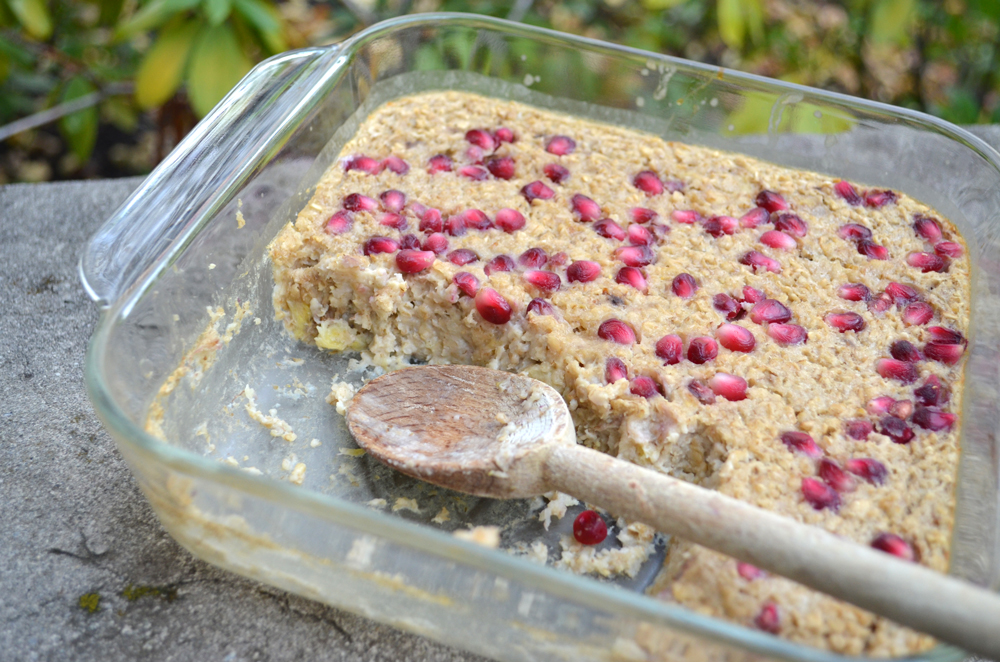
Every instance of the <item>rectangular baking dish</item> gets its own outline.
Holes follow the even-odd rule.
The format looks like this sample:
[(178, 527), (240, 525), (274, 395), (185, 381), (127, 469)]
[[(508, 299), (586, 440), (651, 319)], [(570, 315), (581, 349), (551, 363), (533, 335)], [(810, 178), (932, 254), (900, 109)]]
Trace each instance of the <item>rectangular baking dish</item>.
[[(267, 243), (309, 200), (310, 192), (368, 111), (391, 98), (428, 89), (463, 89), (649, 131), (663, 136), (905, 192), (951, 216), (968, 240), (974, 268), (973, 311), (962, 417), (962, 455), (951, 573), (995, 589), (1000, 571), (998, 548), (998, 375), (1000, 271), (1000, 155), (962, 129), (920, 113), (505, 21), (457, 14), (428, 14), (400, 18), (375, 25), (339, 45), (284, 53), (257, 66), (147, 179), (97, 233), (80, 260), (83, 283), (102, 311), (86, 360), (86, 384), (96, 409), (167, 531), (196, 556), (237, 573), (499, 660), (656, 660), (737, 659), (832, 660), (840, 657), (648, 598), (636, 586), (581, 577), (455, 538), (447, 530), (472, 524), (508, 524), (526, 519), (529, 505), (465, 499), (414, 483), (359, 457), (340, 417), (324, 400), (333, 374), (361, 379), (346, 357), (296, 344), (273, 318)], [(960, 650), (941, 645), (918, 659), (941, 662), (963, 658)], [(450, 504), (453, 520), (440, 527), (428, 524), (440, 504)], [(276, 417), (290, 425), (297, 437), (288, 442)], [(420, 512), (390, 507), (412, 498)]]

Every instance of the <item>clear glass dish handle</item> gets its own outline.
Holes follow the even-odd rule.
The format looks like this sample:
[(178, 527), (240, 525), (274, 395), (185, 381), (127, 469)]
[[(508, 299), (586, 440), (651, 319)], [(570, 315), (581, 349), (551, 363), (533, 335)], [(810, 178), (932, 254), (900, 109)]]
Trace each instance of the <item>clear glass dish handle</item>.
[(323, 97), (330, 79), (341, 69), (341, 46), (284, 52), (259, 64), (210, 112), (124, 202), (92, 238), (82, 254), (79, 267), (82, 284), (91, 298), (103, 307), (109, 307), (126, 292), (156, 276), (170, 261), (162, 259), (184, 245), (220, 200), (240, 185), (267, 156), (277, 152), (309, 111)]

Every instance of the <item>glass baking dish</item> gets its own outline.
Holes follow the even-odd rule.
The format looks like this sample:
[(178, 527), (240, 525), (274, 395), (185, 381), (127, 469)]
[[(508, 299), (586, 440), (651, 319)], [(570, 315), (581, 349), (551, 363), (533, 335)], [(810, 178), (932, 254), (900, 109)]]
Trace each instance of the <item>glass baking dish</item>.
[[(531, 504), (470, 499), (420, 485), (359, 456), (340, 416), (323, 400), (333, 374), (361, 379), (347, 355), (328, 354), (292, 341), (273, 317), (267, 243), (308, 201), (312, 189), (369, 110), (392, 98), (428, 89), (464, 89), (640, 129), (667, 137), (903, 191), (949, 215), (963, 231), (972, 252), (974, 301), (962, 417), (962, 455), (951, 573), (995, 589), (1000, 571), (998, 512), (998, 297), (1000, 293), (1000, 156), (974, 136), (948, 123), (911, 111), (500, 20), (454, 14), (425, 14), (385, 21), (338, 45), (284, 53), (257, 66), (148, 178), (91, 240), (80, 263), (84, 285), (103, 311), (87, 352), (86, 383), (95, 407), (166, 529), (194, 555), (235, 572), (499, 660), (838, 659), (838, 655), (793, 643), (646, 597), (640, 589), (648, 575), (620, 584), (578, 576), (456, 538), (447, 531), (473, 524), (504, 525), (505, 542), (540, 534), (527, 525)], [(962, 651), (941, 645), (918, 659), (939, 661), (962, 659)], [(440, 505), (450, 506), (450, 522), (430, 524)]]

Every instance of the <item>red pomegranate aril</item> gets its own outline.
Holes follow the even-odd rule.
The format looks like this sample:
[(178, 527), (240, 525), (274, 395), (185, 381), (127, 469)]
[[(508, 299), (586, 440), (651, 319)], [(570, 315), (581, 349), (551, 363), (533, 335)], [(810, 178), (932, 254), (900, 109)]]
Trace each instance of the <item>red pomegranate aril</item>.
[(836, 513), (841, 503), (839, 494), (832, 488), (828, 485), (820, 481), (810, 477), (802, 478), (801, 490), (804, 498), (815, 510), (822, 510), (828, 508)]
[(627, 234), (616, 222), (610, 219), (603, 219), (593, 225), (594, 230), (601, 236), (607, 238), (622, 241), (626, 238)]
[(802, 453), (810, 458), (817, 459), (823, 456), (823, 452), (809, 434), (799, 431), (787, 431), (780, 434), (780, 440), (792, 451)]
[(879, 422), (878, 432), (890, 438), (894, 443), (901, 444), (908, 444), (915, 436), (911, 428), (906, 424), (904, 420), (891, 415), (882, 418)]
[(637, 376), (630, 382), (630, 393), (646, 398), (651, 398), (660, 393), (654, 380), (647, 376)]
[(880, 551), (891, 554), (907, 561), (915, 561), (915, 556), (914, 551), (911, 545), (903, 539), (897, 535), (889, 533), (881, 533), (871, 542), (871, 547)]
[(913, 343), (905, 340), (896, 340), (890, 347), (890, 353), (893, 358), (902, 361), (910, 363), (916, 363), (922, 359), (920, 352)]
[(649, 245), (655, 243), (655, 236), (649, 229), (638, 224), (633, 224), (628, 227), (628, 236), (629, 242), (633, 245)]
[(658, 195), (664, 192), (664, 185), (662, 181), (656, 173), (647, 170), (637, 173), (633, 179), (633, 183), (635, 187), (644, 192), (648, 196), (653, 196)]
[(419, 238), (413, 234), (407, 234), (400, 238), (401, 249), (410, 250), (420, 250), (421, 248)]
[(854, 241), (869, 240), (873, 237), (870, 229), (862, 225), (854, 223), (850, 223), (841, 226), (838, 230), (838, 236), (846, 240)]
[(495, 130), (494, 135), (497, 141), (501, 143), (505, 142), (508, 143), (515, 143), (516, 137), (512, 130), (506, 127), (500, 127)]
[(444, 228), (444, 224), (440, 210), (433, 208), (426, 208), (418, 215), (420, 219), (419, 230), (428, 233), (440, 233)]
[(519, 211), (509, 208), (503, 208), (497, 212), (494, 220), (497, 227), (507, 233), (512, 233), (524, 228), (526, 223), (524, 217)]
[(616, 357), (610, 357), (606, 360), (605, 369), (605, 383), (612, 384), (622, 379), (627, 379), (628, 373), (626, 364), (620, 359)]
[(453, 161), (450, 156), (444, 154), (440, 154), (430, 158), (428, 164), (428, 173), (433, 174), (452, 171), (453, 167)]
[(781, 273), (781, 266), (778, 261), (768, 257), (757, 251), (749, 251), (739, 259), (740, 263), (751, 267), (754, 272), (758, 271), (762, 269), (772, 273)]
[(643, 267), (653, 263), (655, 259), (655, 255), (649, 247), (645, 246), (630, 246), (619, 248), (615, 250), (615, 257), (619, 259), (628, 266), (637, 267)]
[(927, 329), (928, 333), (933, 341), (941, 343), (966, 345), (967, 341), (960, 332), (940, 326), (932, 326)]
[(772, 213), (784, 210), (789, 209), (789, 206), (785, 199), (779, 193), (769, 190), (763, 190), (755, 197), (755, 202), (758, 206), (763, 208)]
[(469, 249), (460, 248), (452, 251), (447, 254), (448, 261), (458, 266), (463, 266), (478, 261), (480, 257), (475, 252)]
[(818, 474), (821, 479), (838, 493), (851, 492), (855, 487), (855, 480), (835, 462), (828, 458), (824, 458), (819, 461)]
[(752, 581), (759, 578), (763, 577), (767, 574), (752, 564), (736, 561), (736, 571), (742, 578), (748, 581)]
[(645, 277), (638, 268), (625, 266), (619, 270), (615, 277), (616, 282), (622, 284), (629, 285), (642, 292), (646, 292), (647, 284)]
[(776, 635), (780, 633), (781, 629), (780, 617), (777, 605), (773, 603), (769, 602), (764, 604), (754, 620), (755, 626), (762, 631)]
[(771, 230), (764, 233), (760, 238), (761, 243), (772, 248), (784, 250), (790, 250), (796, 248), (797, 244), (794, 238), (783, 232), (775, 230)]
[(935, 245), (935, 253), (943, 257), (954, 258), (960, 258), (964, 253), (964, 249), (962, 245), (956, 242), (942, 241)]
[(325, 225), (325, 230), (328, 234), (337, 235), (346, 233), (353, 227), (353, 215), (349, 212), (345, 210), (341, 210), (332, 215)]
[(690, 298), (694, 295), (699, 288), (696, 280), (690, 274), (682, 273), (674, 277), (671, 286), (673, 293), (677, 296), (685, 299)]
[(867, 305), (869, 311), (876, 315), (882, 315), (891, 308), (893, 304), (892, 298), (887, 292), (880, 292), (868, 301), (868, 307)]
[(948, 389), (944, 387), (940, 379), (937, 375), (930, 375), (922, 386), (914, 390), (914, 396), (918, 404), (925, 406), (935, 406), (946, 403), (950, 398), (950, 393)]
[(774, 223), (775, 230), (781, 231), (794, 236), (802, 238), (806, 236), (808, 232), (807, 224), (798, 216), (794, 214), (786, 213), (778, 216)]
[(849, 420), (844, 422), (844, 433), (850, 438), (860, 441), (865, 441), (873, 431), (873, 426), (869, 421), (861, 419)]
[(823, 318), (827, 323), (842, 333), (849, 331), (859, 332), (865, 329), (866, 323), (863, 317), (856, 313), (850, 312), (843, 312), (839, 313), (829, 313)]
[(904, 323), (908, 325), (925, 325), (933, 318), (934, 310), (930, 304), (923, 302), (915, 302), (906, 306), (902, 313), (901, 317)]
[(507, 323), (510, 319), (512, 312), (511, 306), (507, 300), (495, 290), (484, 286), (476, 295), (475, 304), (478, 312), (488, 322), (499, 325)]
[(406, 202), (406, 194), (396, 189), (391, 189), (384, 192), (379, 196), (384, 210), (389, 212), (398, 213), (402, 211)]
[(850, 472), (864, 479), (874, 485), (883, 485), (888, 475), (888, 471), (884, 464), (875, 459), (867, 458), (858, 458), (856, 459), (850, 459), (845, 462), (845, 468)]
[(444, 231), (449, 235), (456, 237), (465, 235), (468, 229), (465, 217), (461, 214), (457, 214), (448, 218), (448, 219), (444, 224)]
[(549, 257), (549, 266), (553, 268), (566, 265), (569, 261), (568, 253), (561, 251), (555, 253)]
[(870, 400), (866, 406), (866, 411), (873, 416), (885, 415), (896, 401), (891, 396), (880, 396)]
[(898, 400), (892, 404), (888, 411), (890, 415), (900, 419), (905, 420), (910, 417), (914, 410), (913, 403), (909, 400)]
[(926, 407), (922, 406), (915, 409), (912, 418), (914, 424), (924, 429), (936, 432), (944, 430), (950, 430), (957, 420), (957, 414), (942, 411), (936, 407)]
[(478, 278), (469, 272), (459, 271), (453, 277), (453, 282), (460, 292), (470, 297), (475, 297), (479, 289), (480, 284)]
[(766, 296), (763, 291), (749, 286), (744, 286), (742, 291), (743, 301), (747, 303), (755, 304), (765, 300)]
[(714, 404), (716, 400), (716, 396), (709, 386), (700, 380), (696, 379), (689, 382), (687, 387), (690, 393), (702, 404)]
[(590, 282), (596, 279), (601, 273), (601, 267), (597, 262), (589, 261), (575, 261), (567, 269), (567, 282)]
[(479, 129), (473, 129), (466, 132), (465, 139), (470, 143), (488, 152), (492, 152), (497, 147), (497, 143), (494, 137), (486, 131)]
[(476, 165), (481, 165), (483, 161), (484, 153), (483, 149), (475, 145), (470, 145), (465, 152), (465, 160)]
[(655, 353), (657, 357), (664, 361), (664, 365), (674, 365), (680, 362), (683, 357), (683, 341), (679, 336), (672, 334), (663, 337), (658, 340), (655, 346)]
[(398, 175), (404, 175), (408, 173), (410, 168), (409, 164), (401, 158), (395, 155), (391, 155), (383, 160), (382, 164), (385, 168)]
[(458, 173), (460, 175), (468, 178), (474, 181), (482, 181), (486, 180), (488, 176), (488, 172), (484, 169), (478, 166), (469, 165), (459, 168)]
[(703, 224), (703, 228), (705, 232), (716, 238), (726, 235), (734, 235), (739, 229), (739, 223), (737, 219), (729, 216), (714, 216), (705, 220)]
[(934, 253), (920, 252), (911, 253), (907, 256), (906, 260), (909, 265), (915, 268), (919, 268), (922, 273), (937, 272), (942, 272), (947, 271), (949, 262), (946, 259)]
[(639, 207), (634, 207), (629, 210), (629, 215), (633, 223), (644, 224), (657, 219), (658, 217), (658, 213), (651, 209)]
[(352, 193), (345, 197), (343, 201), (343, 208), (353, 212), (372, 211), (378, 209), (379, 203), (370, 197), (357, 193)]
[(448, 239), (444, 234), (438, 233), (431, 233), (423, 243), (421, 247), (424, 250), (428, 250), (440, 255), (448, 250)]
[(529, 303), (527, 307), (527, 313), (534, 313), (540, 315), (548, 315), (553, 316), (556, 314), (554, 306), (546, 300), (539, 298), (534, 298)]
[(513, 259), (506, 255), (501, 254), (495, 257), (486, 264), (484, 268), (484, 272), (488, 276), (495, 272), (509, 272), (514, 270), (516, 265)]
[(372, 255), (382, 253), (395, 253), (400, 247), (398, 242), (391, 238), (379, 236), (371, 237), (364, 245), (363, 250), (364, 255)]
[(379, 224), (401, 231), (405, 231), (408, 226), (408, 222), (404, 216), (400, 214), (389, 212), (384, 212), (379, 218)]
[(551, 199), (555, 195), (553, 191), (542, 182), (536, 180), (526, 185), (521, 189), (521, 193), (529, 203), (537, 199), (546, 200)]
[(687, 357), (690, 362), (697, 364), (703, 364), (716, 358), (718, 354), (718, 345), (712, 338), (706, 337), (696, 337), (689, 342)]
[(518, 259), (519, 264), (525, 267), (534, 268), (539, 268), (545, 265), (548, 261), (548, 255), (543, 249), (535, 247), (527, 250), (520, 255)]
[(808, 333), (804, 327), (795, 324), (775, 323), (768, 324), (766, 331), (769, 337), (780, 345), (784, 346), (788, 346), (800, 344), (807, 342), (808, 338)]
[(876, 208), (881, 207), (888, 204), (895, 203), (899, 196), (894, 191), (888, 190), (870, 190), (864, 194), (865, 205), (869, 207)]
[(911, 286), (895, 282), (890, 282), (885, 291), (892, 299), (893, 303), (901, 307), (920, 298), (920, 294), (918, 290)]
[(747, 328), (734, 324), (725, 323), (721, 325), (716, 333), (719, 342), (722, 346), (731, 351), (749, 353), (755, 348), (756, 341), (754, 335)]
[(750, 320), (757, 324), (772, 323), (784, 323), (789, 321), (792, 315), (790, 310), (781, 303), (773, 299), (766, 299), (755, 304), (751, 309), (749, 313)]
[(564, 156), (573, 153), (576, 147), (576, 143), (573, 139), (563, 135), (555, 135), (549, 139), (545, 146), (545, 150), (550, 153), (559, 156)]
[(701, 220), (701, 216), (697, 211), (691, 210), (675, 210), (671, 212), (671, 218), (677, 222), (683, 224), (695, 224)]
[(588, 222), (596, 221), (602, 217), (601, 207), (593, 200), (582, 194), (577, 193), (573, 195), (570, 202), (573, 210), (577, 216), (578, 220)]
[(860, 240), (857, 244), (858, 253), (874, 260), (887, 260), (889, 256), (888, 250), (883, 246), (876, 244), (870, 240)]
[(630, 345), (635, 343), (636, 339), (635, 331), (628, 323), (621, 320), (612, 318), (602, 322), (598, 329), (597, 336), (602, 339), (624, 345)]
[(524, 279), (535, 287), (544, 292), (553, 292), (559, 290), (561, 286), (561, 280), (559, 276), (553, 272), (537, 270), (530, 270), (524, 273)]
[(964, 345), (960, 344), (950, 344), (931, 341), (924, 346), (923, 352), (926, 358), (948, 365), (954, 365), (959, 361), (965, 349)]
[(837, 293), (840, 298), (850, 301), (868, 301), (870, 297), (870, 291), (865, 285), (858, 283), (847, 283), (838, 287)]
[(743, 311), (743, 309), (739, 302), (727, 294), (721, 293), (713, 296), (713, 307), (724, 315), (727, 320), (731, 321), (738, 318)]
[(383, 170), (383, 164), (377, 160), (371, 157), (360, 155), (348, 160), (345, 164), (345, 171), (360, 170), (371, 175), (377, 175)]
[(573, 525), (573, 534), (577, 542), (584, 545), (595, 545), (604, 541), (607, 536), (607, 525), (601, 516), (596, 512), (592, 510), (584, 510), (575, 519)]
[(907, 384), (915, 382), (918, 377), (918, 371), (914, 364), (898, 360), (898, 359), (883, 358), (876, 361), (876, 372), (881, 376), (887, 379), (893, 379), (901, 382)]
[(557, 163), (551, 163), (543, 166), (543, 172), (548, 179), (556, 184), (561, 184), (568, 180), (570, 172), (567, 168)]
[(471, 208), (464, 210), (461, 214), (467, 228), (482, 231), (488, 230), (494, 227), (493, 223), (485, 213), (478, 209)]
[(496, 157), (488, 159), (485, 164), (488, 171), (496, 178), (504, 180), (511, 180), (515, 175), (515, 164), (514, 159), (508, 156)]
[(913, 228), (917, 236), (922, 238), (932, 243), (940, 241), (943, 237), (942, 231), (937, 219), (919, 214), (914, 216)]
[(748, 229), (752, 229), (756, 228), (760, 225), (768, 222), (770, 217), (769, 213), (764, 207), (755, 207), (741, 217), (739, 221), (741, 226)]
[(834, 189), (837, 194), (851, 205), (856, 206), (860, 206), (863, 202), (861, 197), (853, 185), (845, 181), (839, 181), (834, 185)]
[(741, 401), (747, 398), (746, 391), (748, 387), (747, 381), (738, 376), (721, 372), (715, 374), (708, 382), (709, 386), (715, 394), (730, 401)]
[(401, 272), (408, 274), (416, 273), (428, 269), (433, 263), (435, 259), (435, 254), (431, 251), (426, 251), (405, 249), (396, 254), (396, 262), (397, 266)]

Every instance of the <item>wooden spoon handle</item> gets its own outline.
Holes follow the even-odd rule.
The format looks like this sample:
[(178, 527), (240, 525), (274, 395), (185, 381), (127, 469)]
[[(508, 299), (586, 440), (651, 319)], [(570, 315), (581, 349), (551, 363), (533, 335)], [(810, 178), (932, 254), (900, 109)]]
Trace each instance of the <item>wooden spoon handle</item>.
[(620, 515), (765, 569), (975, 653), (1000, 660), (1000, 595), (836, 536), (820, 528), (807, 525), (698, 486), (611, 457), (585, 447), (557, 445), (544, 465), (549, 486)]

